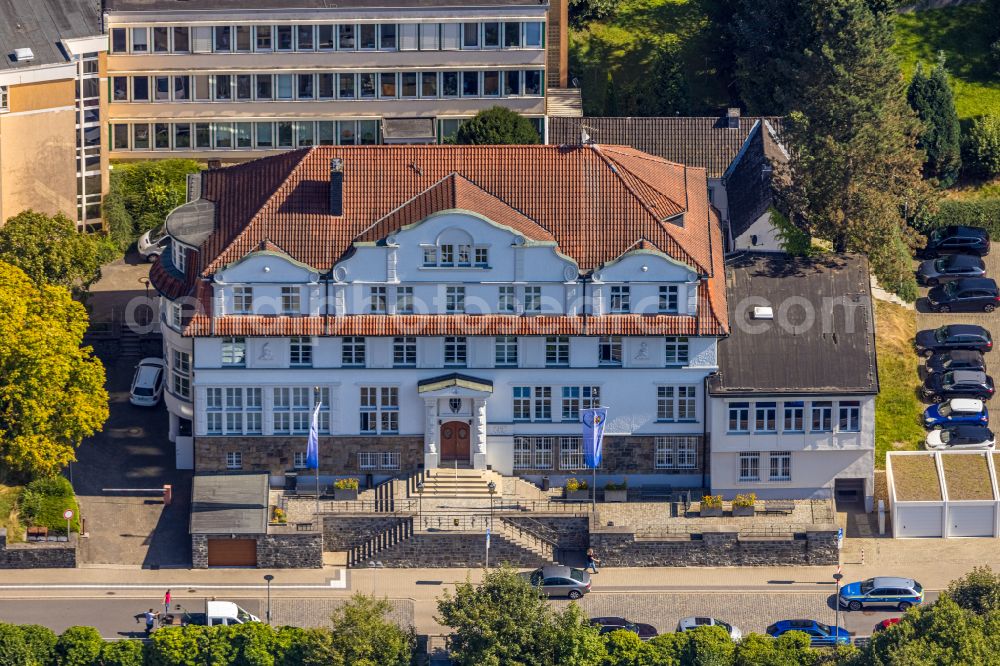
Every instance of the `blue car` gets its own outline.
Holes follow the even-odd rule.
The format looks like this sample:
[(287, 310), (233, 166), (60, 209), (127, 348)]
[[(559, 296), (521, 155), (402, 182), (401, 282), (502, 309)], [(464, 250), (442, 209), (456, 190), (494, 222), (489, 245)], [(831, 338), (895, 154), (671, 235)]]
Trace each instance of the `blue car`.
[(890, 606), (904, 612), (912, 606), (922, 604), (924, 597), (924, 590), (918, 582), (912, 579), (897, 577), (876, 577), (862, 581), (850, 583), (841, 587), (839, 599), (840, 606), (855, 611), (872, 606)]
[(954, 398), (946, 402), (932, 405), (924, 411), (924, 427), (929, 430), (956, 425), (976, 425), (985, 427), (989, 425), (989, 416), (987, 407), (982, 400)]
[(791, 631), (801, 631), (810, 637), (811, 645), (815, 647), (819, 646), (850, 645), (852, 641), (851, 634), (844, 627), (832, 627), (814, 620), (783, 620), (771, 625), (767, 628), (766, 633), (774, 638)]

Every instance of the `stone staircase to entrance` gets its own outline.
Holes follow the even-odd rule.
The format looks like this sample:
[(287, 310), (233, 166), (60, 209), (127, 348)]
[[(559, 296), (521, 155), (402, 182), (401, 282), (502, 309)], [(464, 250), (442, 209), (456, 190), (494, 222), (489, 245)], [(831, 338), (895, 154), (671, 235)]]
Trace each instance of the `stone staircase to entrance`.
[(503, 490), (503, 479), (501, 475), (489, 470), (461, 469), (451, 469), (439, 468), (426, 471), (423, 478), (423, 488), (422, 492), (424, 500), (445, 499), (475, 499), (490, 500), (489, 484), (491, 480), (495, 485), (495, 498), (500, 500)]

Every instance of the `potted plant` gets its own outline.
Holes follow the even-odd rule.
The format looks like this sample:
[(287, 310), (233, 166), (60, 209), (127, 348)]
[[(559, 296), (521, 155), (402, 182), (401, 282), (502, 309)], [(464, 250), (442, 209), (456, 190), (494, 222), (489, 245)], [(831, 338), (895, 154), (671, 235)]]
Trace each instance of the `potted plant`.
[(337, 480), (334, 484), (334, 499), (338, 501), (350, 501), (357, 500), (358, 496), (359, 483), (359, 479), (355, 478), (346, 478)]
[(608, 482), (605, 486), (604, 501), (607, 502), (627, 502), (627, 478), (621, 483)]
[(755, 515), (755, 506), (756, 498), (755, 493), (750, 493), (737, 495), (733, 501), (732, 505), (733, 509), (732, 512), (734, 517), (749, 517)]
[(279, 507), (274, 507), (272, 514), (272, 524), (282, 525), (286, 524), (287, 520), (287, 516), (285, 511)]
[(590, 494), (588, 482), (584, 480), (579, 481), (574, 478), (568, 478), (564, 486), (565, 492), (565, 499), (570, 500), (580, 501), (590, 499)]
[(700, 517), (721, 517), (723, 513), (722, 496), (720, 495), (704, 495), (700, 504)]

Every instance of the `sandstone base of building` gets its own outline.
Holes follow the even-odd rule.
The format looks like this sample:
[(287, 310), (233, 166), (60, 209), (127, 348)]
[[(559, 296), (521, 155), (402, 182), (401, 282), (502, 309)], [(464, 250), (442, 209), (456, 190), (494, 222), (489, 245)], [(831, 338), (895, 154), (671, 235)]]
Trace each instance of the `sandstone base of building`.
[[(355, 475), (367, 473), (385, 475), (409, 474), (417, 471), (424, 462), (424, 437), (419, 436), (383, 436), (321, 437), (319, 442), (320, 476)], [(294, 470), (294, 453), (306, 451), (306, 436), (293, 437), (195, 437), (195, 471), (200, 472), (237, 471), (227, 467), (227, 453), (241, 452), (242, 466), (238, 471), (248, 472), (266, 472), (274, 477)], [(386, 464), (381, 456), (374, 456), (375, 467), (361, 468), (360, 453), (398, 453), (398, 467)]]

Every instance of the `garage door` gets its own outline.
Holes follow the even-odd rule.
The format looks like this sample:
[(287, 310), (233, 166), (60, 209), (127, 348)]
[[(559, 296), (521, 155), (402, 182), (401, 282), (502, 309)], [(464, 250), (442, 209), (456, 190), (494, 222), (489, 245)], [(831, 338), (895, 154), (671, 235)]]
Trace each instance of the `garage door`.
[(897, 537), (942, 537), (942, 515), (943, 507), (937, 506), (930, 507), (912, 506), (898, 506), (894, 520), (898, 523)]
[(992, 537), (994, 530), (994, 506), (963, 506), (951, 504), (949, 508), (949, 536), (956, 537)]
[(249, 566), (253, 567), (257, 566), (256, 539), (208, 539), (208, 566)]

